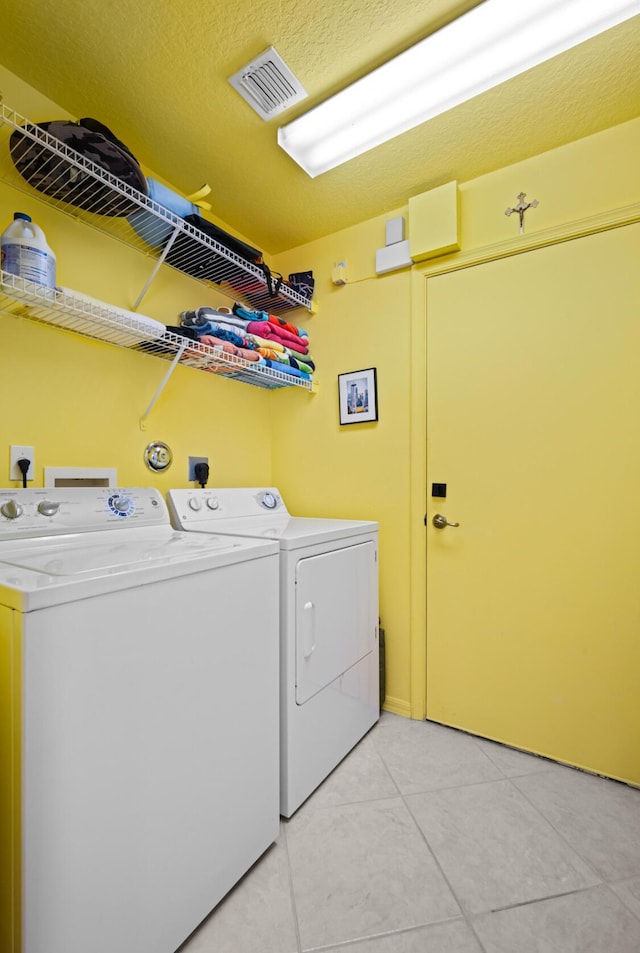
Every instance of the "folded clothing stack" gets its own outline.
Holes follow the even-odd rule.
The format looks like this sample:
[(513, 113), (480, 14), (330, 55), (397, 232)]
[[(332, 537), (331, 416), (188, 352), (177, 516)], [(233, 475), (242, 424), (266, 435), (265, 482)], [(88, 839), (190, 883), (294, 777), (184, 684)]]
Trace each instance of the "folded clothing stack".
[(202, 307), (192, 311), (185, 311), (180, 314), (180, 328), (196, 333), (200, 342), (207, 345), (256, 363), (264, 365), (294, 377), (310, 380), (315, 369), (315, 363), (310, 356), (307, 332), (275, 316), (262, 311), (251, 311), (236, 303), (232, 309)]

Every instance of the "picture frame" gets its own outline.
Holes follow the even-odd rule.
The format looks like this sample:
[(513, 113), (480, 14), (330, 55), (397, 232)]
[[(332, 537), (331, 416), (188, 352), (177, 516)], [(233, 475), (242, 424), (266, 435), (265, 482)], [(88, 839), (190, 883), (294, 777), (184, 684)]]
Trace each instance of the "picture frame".
[(340, 425), (344, 425), (378, 421), (377, 383), (376, 367), (338, 374)]

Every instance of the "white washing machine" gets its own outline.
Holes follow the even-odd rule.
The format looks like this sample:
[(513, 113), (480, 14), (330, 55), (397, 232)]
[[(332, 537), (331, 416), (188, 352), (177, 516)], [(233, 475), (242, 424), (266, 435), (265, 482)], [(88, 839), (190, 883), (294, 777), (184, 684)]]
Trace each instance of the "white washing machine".
[(0, 947), (4, 953), (173, 953), (277, 836), (279, 823), (278, 729), (278, 547), (275, 542), (180, 533), (172, 529), (163, 497), (154, 489), (57, 489), (0, 490)]
[(171, 490), (167, 497), (174, 526), (203, 533), (221, 533), (278, 540), (280, 548), (280, 614), (281, 649), (280, 668), (280, 811), (288, 818), (379, 719), (378, 586), (378, 524), (374, 522), (292, 517), (276, 488), (219, 488), (199, 490)]

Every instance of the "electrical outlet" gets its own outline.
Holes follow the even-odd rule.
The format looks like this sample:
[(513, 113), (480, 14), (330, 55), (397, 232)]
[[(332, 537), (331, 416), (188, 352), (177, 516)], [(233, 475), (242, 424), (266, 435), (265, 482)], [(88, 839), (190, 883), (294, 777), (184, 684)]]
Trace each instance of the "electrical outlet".
[(25, 458), (31, 462), (27, 472), (27, 480), (34, 481), (35, 466), (34, 459), (34, 448), (20, 445), (10, 445), (10, 462), (9, 477), (10, 481), (19, 481), (22, 483), (23, 478), (22, 473), (17, 464), (17, 460)]
[(209, 463), (208, 457), (198, 456), (188, 456), (188, 480), (192, 482), (196, 481), (195, 469), (195, 465), (199, 463)]

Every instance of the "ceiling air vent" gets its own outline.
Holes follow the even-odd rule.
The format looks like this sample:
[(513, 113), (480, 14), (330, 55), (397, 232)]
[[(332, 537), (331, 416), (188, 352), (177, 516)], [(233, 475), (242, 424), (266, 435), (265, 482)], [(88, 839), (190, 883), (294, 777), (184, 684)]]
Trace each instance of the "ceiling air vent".
[(263, 119), (267, 120), (281, 113), (308, 95), (306, 91), (272, 46), (227, 80)]

